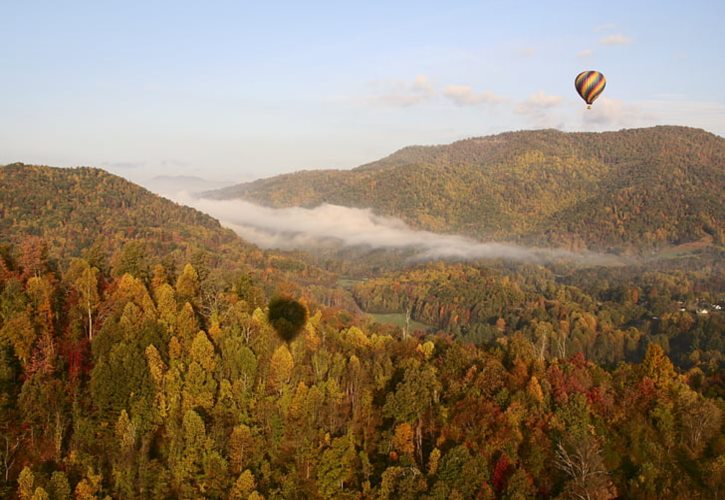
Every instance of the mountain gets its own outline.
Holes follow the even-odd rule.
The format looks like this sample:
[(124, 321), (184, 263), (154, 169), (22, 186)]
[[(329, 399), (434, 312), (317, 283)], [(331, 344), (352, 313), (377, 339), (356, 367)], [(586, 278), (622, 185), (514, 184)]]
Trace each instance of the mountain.
[(725, 139), (702, 130), (680, 127), (664, 126), (602, 133), (566, 133), (554, 130), (523, 131), (463, 140), (448, 145), (407, 147), (381, 160), (350, 170), (300, 171), (204, 193), (208, 197), (218, 199), (240, 198), (272, 207), (304, 206), (312, 207), (325, 203), (362, 208), (372, 207), (379, 214), (399, 217), (414, 227), (440, 232), (454, 232), (482, 239), (513, 240), (534, 244), (603, 250), (646, 249), (701, 240), (723, 244), (725, 210), (721, 201), (725, 178)]
[(161, 263), (171, 273), (190, 261), (202, 272), (213, 272), (219, 280), (227, 280), (239, 272), (252, 272), (266, 284), (270, 293), (279, 288), (298, 291), (302, 287), (315, 285), (314, 299), (329, 303), (350, 303), (333, 290), (336, 277), (296, 258), (262, 250), (242, 240), (232, 231), (222, 227), (219, 221), (197, 210), (172, 202), (122, 178), (96, 168), (65, 168), (12, 164), (0, 168), (0, 245), (19, 247), (34, 237), (47, 247), (48, 257), (65, 267), (72, 257), (84, 257), (101, 270), (113, 268), (115, 273), (132, 265), (142, 274), (148, 275), (154, 264)]
[(0, 242), (9, 243), (28, 235), (40, 236), (50, 243), (50, 252), (61, 259), (79, 256), (83, 250), (96, 244), (112, 251), (127, 241), (143, 239), (154, 242), (152, 252), (159, 255), (184, 253), (189, 255), (198, 250), (212, 251), (224, 255), (254, 248), (250, 245), (244, 245), (233, 232), (223, 228), (215, 219), (194, 209), (176, 204), (122, 178), (99, 169), (82, 167), (69, 169), (13, 164), (0, 168)]

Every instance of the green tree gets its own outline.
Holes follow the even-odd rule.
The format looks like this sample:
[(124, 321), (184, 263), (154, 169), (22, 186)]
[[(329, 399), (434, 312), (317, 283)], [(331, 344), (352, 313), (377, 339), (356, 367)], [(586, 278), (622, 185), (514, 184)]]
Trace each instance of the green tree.
[(183, 497), (194, 496), (201, 493), (200, 484), (203, 478), (203, 461), (210, 444), (207, 439), (205, 426), (201, 417), (194, 410), (187, 410), (184, 414), (179, 436), (175, 436), (173, 446), (170, 451), (170, 468), (173, 478), (175, 489), (178, 495)]
[(124, 497), (130, 497), (134, 496), (134, 484), (136, 483), (134, 475), (134, 457), (136, 449), (136, 429), (134, 424), (130, 420), (126, 410), (122, 410), (116, 423), (115, 430), (118, 451), (115, 455), (114, 474), (116, 491)]
[(423, 440), (424, 426), (431, 418), (431, 413), (437, 404), (441, 386), (432, 367), (427, 364), (422, 365), (415, 361), (408, 364), (405, 370), (402, 381), (395, 387), (395, 391), (388, 394), (383, 409), (384, 415), (392, 418), (398, 423), (409, 423), (414, 429), (414, 442), (417, 462), (421, 465), (423, 461)]
[(349, 434), (345, 436), (333, 439), (330, 447), (323, 452), (317, 472), (317, 481), (318, 489), (323, 498), (339, 498), (354, 497), (352, 492), (356, 485), (355, 471), (359, 468), (357, 462), (358, 458), (352, 438)]
[(147, 247), (145, 242), (140, 240), (133, 240), (125, 243), (121, 249), (112, 257), (112, 270), (114, 276), (119, 277), (128, 274), (144, 282), (147, 281), (150, 275), (149, 268), (150, 270), (149, 260), (147, 254)]
[(215, 376), (217, 361), (213, 345), (203, 331), (199, 331), (193, 340), (190, 351), (188, 370), (185, 377), (183, 397), (185, 410), (196, 408), (201, 408), (207, 410), (211, 409), (214, 405), (218, 385)]
[(427, 489), (427, 485), (424, 477), (420, 471), (414, 466), (405, 467), (391, 466), (386, 469), (382, 474), (380, 487), (376, 498), (383, 500), (397, 499), (408, 500), (419, 498)]
[(53, 500), (70, 500), (71, 496), (71, 488), (67, 477), (65, 473), (61, 471), (54, 471), (51, 476), (49, 484), (49, 494)]

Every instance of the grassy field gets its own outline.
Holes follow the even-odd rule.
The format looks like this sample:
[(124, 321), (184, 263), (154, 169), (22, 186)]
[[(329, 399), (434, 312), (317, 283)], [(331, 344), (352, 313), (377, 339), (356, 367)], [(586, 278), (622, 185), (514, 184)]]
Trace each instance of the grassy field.
[(351, 278), (347, 278), (343, 277), (344, 278), (339, 278), (337, 281), (337, 285), (341, 287), (349, 290), (353, 288), (354, 285), (363, 281), (363, 280)]
[(655, 256), (656, 258), (663, 259), (670, 259), (687, 257), (705, 250), (713, 246), (714, 244), (712, 236), (707, 236), (699, 240), (673, 246), (660, 250)]
[[(401, 313), (391, 313), (387, 314), (369, 314), (376, 322), (384, 324), (389, 324), (401, 327), (402, 329), (405, 325), (405, 314)], [(420, 330), (425, 331), (431, 330), (435, 327), (412, 320), (411, 319), (409, 328), (411, 332)]]

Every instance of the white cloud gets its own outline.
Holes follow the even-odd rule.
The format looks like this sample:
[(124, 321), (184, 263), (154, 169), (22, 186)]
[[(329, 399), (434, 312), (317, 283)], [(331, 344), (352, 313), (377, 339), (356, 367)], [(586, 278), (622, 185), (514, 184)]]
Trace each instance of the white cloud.
[(590, 49), (586, 49), (579, 51), (577, 54), (577, 56), (581, 58), (585, 58), (589, 57), (593, 55), (593, 51)]
[(600, 39), (600, 43), (603, 45), (626, 45), (632, 43), (632, 38), (621, 33), (619, 34), (614, 34), (606, 36)]
[(621, 100), (602, 97), (593, 102), (591, 109), (582, 109), (581, 114), (585, 129), (591, 130), (617, 128), (626, 128), (650, 125), (656, 117), (650, 112), (645, 111), (633, 104), (627, 103)]
[(470, 86), (464, 85), (450, 85), (443, 90), (443, 95), (451, 100), (456, 104), (460, 106), (472, 106), (480, 104), (498, 104), (508, 101), (505, 97), (501, 96), (489, 91), (484, 91), (480, 93), (475, 93)]
[(565, 129), (566, 120), (564, 116), (558, 108), (564, 99), (561, 96), (549, 95), (542, 91), (538, 91), (516, 105), (515, 112), (526, 117), (527, 127), (538, 128), (548, 128)]
[(373, 84), (376, 89), (375, 93), (364, 100), (369, 103), (398, 107), (409, 107), (420, 103), (434, 96), (435, 92), (428, 78), (424, 75), (418, 75), (412, 83), (396, 81), (390, 82), (376, 82)]
[(574, 253), (559, 249), (529, 248), (517, 245), (494, 242), (482, 242), (458, 235), (445, 235), (412, 229), (400, 219), (376, 215), (371, 209), (359, 209), (326, 204), (310, 209), (298, 207), (277, 209), (264, 207), (240, 200), (216, 200), (193, 198), (184, 192), (174, 197), (176, 201), (192, 206), (217, 218), (226, 226), (232, 229), (244, 239), (264, 248), (291, 249), (308, 249), (323, 246), (336, 246), (399, 250), (404, 249), (413, 250), (417, 259), (446, 259), (463, 260), (485, 258), (501, 258), (520, 261), (541, 261), (555, 259), (564, 259), (593, 264), (613, 263), (614, 257), (590, 253)]
[(562, 96), (548, 95), (544, 91), (539, 91), (529, 96), (525, 101), (518, 104), (516, 108), (517, 113), (524, 114), (529, 114), (539, 112), (542, 110), (549, 109), (558, 106), (562, 101)]

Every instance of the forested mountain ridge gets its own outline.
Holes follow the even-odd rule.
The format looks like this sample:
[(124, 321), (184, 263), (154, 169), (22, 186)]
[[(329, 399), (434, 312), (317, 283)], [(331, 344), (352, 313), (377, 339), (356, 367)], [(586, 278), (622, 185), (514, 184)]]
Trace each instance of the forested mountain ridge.
[(566, 133), (553, 130), (523, 131), (463, 140), (444, 146), (408, 147), (378, 161), (350, 170), (302, 171), (208, 192), (206, 196), (221, 199), (240, 198), (271, 206), (315, 206), (324, 203), (363, 208), (371, 207), (381, 214), (400, 217), (413, 226), (439, 232), (454, 232), (484, 239), (522, 240), (530, 243), (592, 249), (649, 248), (704, 239), (719, 244), (723, 242), (725, 210), (720, 200), (725, 182), (725, 139), (701, 130), (682, 127), (658, 127), (599, 133)]
[(150, 278), (154, 264), (162, 264), (169, 273), (177, 272), (187, 263), (193, 263), (204, 280), (222, 281), (240, 273), (251, 273), (271, 291), (276, 288), (303, 293), (302, 289), (312, 299), (330, 303), (349, 304), (350, 300), (335, 290), (335, 276), (296, 258), (262, 250), (244, 241), (230, 229), (223, 228), (217, 220), (195, 209), (181, 205), (150, 192), (144, 188), (100, 169), (86, 167), (66, 168), (17, 164), (0, 166), (0, 245), (12, 245), (28, 252), (35, 246), (34, 253), (44, 252), (62, 268), (73, 258), (82, 257), (101, 271), (119, 275), (129, 271)]
[(122, 241), (144, 239), (152, 240), (160, 247), (158, 253), (185, 252), (206, 247), (218, 250), (222, 245), (239, 244), (239, 239), (232, 231), (222, 228), (218, 221), (207, 215), (194, 209), (176, 204), (122, 178), (96, 168), (83, 167), (68, 169), (19, 164), (12, 164), (0, 168), (0, 230), (5, 244), (17, 236), (28, 235), (41, 236), (52, 243), (51, 250), (59, 257), (77, 257), (83, 249), (87, 249), (96, 244), (110, 245), (116, 240)]

